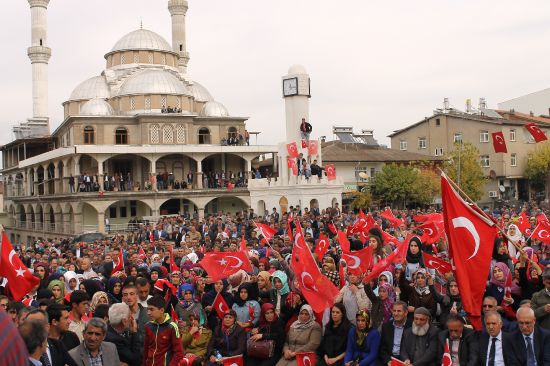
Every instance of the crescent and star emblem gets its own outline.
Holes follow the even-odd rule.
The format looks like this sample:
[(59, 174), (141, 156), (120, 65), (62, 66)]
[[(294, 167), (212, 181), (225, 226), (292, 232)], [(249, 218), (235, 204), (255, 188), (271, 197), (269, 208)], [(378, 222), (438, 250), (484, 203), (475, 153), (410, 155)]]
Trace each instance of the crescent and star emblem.
[(303, 358), (303, 362), (304, 366), (311, 366), (311, 360), (309, 356), (304, 356)]
[(504, 140), (502, 136), (500, 135), (495, 135), (495, 140), (500, 144), (504, 144)]
[(9, 254), (9, 262), (12, 266), (13, 267), (14, 265), (12, 261), (13, 256), (16, 255), (16, 252), (12, 249)]
[(301, 281), (304, 288), (310, 291), (318, 291), (317, 287), (315, 285), (312, 287), (307, 286), (305, 282), (305, 278), (307, 277), (311, 279), (311, 282), (314, 282), (312, 277), (310, 273), (305, 271), (301, 273)]
[(460, 228), (464, 228), (468, 230), (474, 239), (475, 243), (474, 253), (466, 260), (469, 260), (476, 256), (479, 249), (480, 243), (480, 236), (471, 220), (470, 220), (465, 217), (457, 217), (452, 219), (452, 224), (455, 229)]
[(433, 230), (430, 228), (426, 228), (424, 229), (428, 235), (429, 236), (433, 236)]
[(233, 258), (237, 260), (237, 265), (233, 266), (230, 267), (232, 268), (237, 268), (242, 267), (240, 266), (244, 263), (243, 262), (240, 258), (233, 256), (227, 256), (227, 258)]
[[(550, 238), (550, 235), (547, 230), (543, 229), (542, 229), (538, 232), (538, 236), (542, 238)], [(543, 232), (545, 233), (543, 236)]]
[(225, 312), (225, 310), (223, 306), (223, 303), (220, 302), (218, 305), (218, 309), (223, 313)]
[[(345, 256), (354, 260), (354, 261), (353, 265), (349, 264), (348, 263), (348, 267), (351, 269), (355, 269), (360, 267), (359, 266), (361, 262), (360, 258), (356, 256), (348, 254), (344, 254)], [(347, 263), (347, 260), (346, 261)]]

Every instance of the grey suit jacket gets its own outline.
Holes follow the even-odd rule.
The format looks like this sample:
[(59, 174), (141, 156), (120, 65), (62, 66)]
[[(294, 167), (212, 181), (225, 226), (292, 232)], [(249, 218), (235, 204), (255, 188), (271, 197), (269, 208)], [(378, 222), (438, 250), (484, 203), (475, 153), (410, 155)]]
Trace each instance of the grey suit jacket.
[[(118, 354), (116, 347), (113, 343), (109, 342), (103, 341), (100, 349), (102, 354), (103, 364), (105, 366), (119, 366), (120, 362)], [(84, 341), (79, 346), (68, 352), (74, 360), (78, 365), (85, 366), (90, 366), (88, 354), (84, 346)]]

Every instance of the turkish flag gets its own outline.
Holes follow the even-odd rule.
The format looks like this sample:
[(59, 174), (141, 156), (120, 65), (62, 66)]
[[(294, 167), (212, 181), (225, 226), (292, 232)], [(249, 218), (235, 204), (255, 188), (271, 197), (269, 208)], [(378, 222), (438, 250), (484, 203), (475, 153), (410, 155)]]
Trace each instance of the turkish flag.
[(385, 258), (384, 258), (375, 264), (372, 270), (365, 278), (363, 282), (366, 283), (370, 282), (372, 279), (377, 278), (380, 273), (387, 269), (387, 267), (394, 263), (402, 264), (405, 259), (410, 239), (410, 236), (407, 236), (405, 240), (399, 243), (397, 247)]
[(316, 156), (318, 153), (318, 141), (316, 140), (310, 140), (308, 146), (308, 155), (311, 156)]
[(527, 229), (528, 231), (531, 227), (529, 222), (529, 218), (527, 216), (525, 211), (522, 211), (518, 218), (517, 225), (521, 232), (527, 235)]
[(350, 243), (345, 233), (338, 229), (337, 234), (338, 241), (342, 249), (342, 251), (347, 252), (351, 251), (350, 250)]
[(330, 232), (334, 233), (332, 234), (337, 234), (337, 230), (335, 224), (331, 222), (332, 223), (328, 223), (327, 226), (329, 228)]
[(496, 154), (497, 153), (507, 153), (507, 149), (506, 144), (504, 138), (503, 132), (494, 132), (496, 133), (492, 133), (493, 145)]
[(170, 316), (175, 323), (176, 321), (176, 323), (180, 321), (180, 319), (178, 315), (173, 306), (174, 305), (171, 305)]
[(322, 233), (319, 236), (319, 238), (315, 249), (315, 253), (320, 260), (322, 259), (328, 250), (330, 245), (329, 246), (329, 241), (327, 237)]
[(248, 256), (247, 242), (246, 241), (244, 236), (243, 234), (240, 244), (240, 251), (244, 253)]
[(241, 252), (207, 252), (200, 263), (214, 282), (228, 277), (241, 269), (247, 272), (252, 272), (252, 266), (249, 260), (245, 254)]
[(154, 235), (153, 231), (150, 231), (149, 238), (149, 242), (154, 242)]
[[(398, 245), (400, 243), (398, 239), (393, 236), (380, 228), (379, 228), (382, 233), (382, 239), (385, 245), (390, 243), (394, 245)], [(377, 226), (378, 228), (378, 225)]]
[(307, 141), (302, 139), (301, 141), (301, 145), (303, 149), (304, 148), (308, 147), (308, 145)]
[(452, 366), (453, 364), (451, 354), (450, 352), (449, 341), (447, 338), (445, 342), (443, 357), (442, 358), (442, 366)]
[(263, 235), (266, 240), (269, 241), (271, 240), (276, 233), (275, 229), (274, 229), (267, 225), (259, 223), (255, 223), (255, 224), (260, 231), (261, 235)]
[(312, 254), (306, 244), (302, 234), (301, 230), (297, 230), (295, 236), (294, 244), (292, 254), (291, 268), (296, 275), (296, 279), (301, 292), (316, 314), (320, 313), (334, 304), (334, 300), (339, 292), (338, 288), (326, 277), (322, 275)]
[(537, 225), (538, 224), (545, 222), (549, 222), (547, 216), (542, 212), (536, 216), (537, 221)]
[(530, 124), (525, 125), (525, 127), (532, 136), (536, 142), (539, 142), (547, 140), (547, 138), (544, 132), (534, 123), (530, 123)]
[(143, 248), (142, 247), (141, 245), (139, 248), (139, 250), (138, 257), (143, 260), (147, 259), (146, 258), (146, 254)]
[(334, 164), (326, 164), (325, 166), (325, 170), (328, 181), (331, 181), (336, 179), (336, 173)]
[(471, 323), (477, 330), (481, 329), (481, 306), (486, 287), (486, 280), (488, 276), (494, 243), (497, 233), (495, 223), (483, 216), (462, 199), (451, 186), (446, 177), (443, 173), (441, 177), (442, 201), (445, 230), (447, 234), (451, 262), (455, 269), (454, 271), (460, 291), (464, 309), (468, 314)]
[(300, 353), (296, 353), (296, 366), (315, 366), (315, 353), (313, 352), (298, 352)]
[(120, 271), (124, 271), (124, 262), (122, 248), (120, 248), (118, 258), (117, 256), (117, 261), (115, 264), (113, 269), (111, 273), (113, 274)]
[(173, 249), (171, 245), (170, 247), (170, 252), (169, 250), (170, 255), (169, 259), (170, 263), (170, 272), (172, 273), (176, 272), (180, 272), (180, 268), (177, 265), (174, 259), (173, 254)]
[(296, 158), (298, 157), (298, 153), (297, 146), (295, 142), (291, 142), (293, 143), (289, 143), (286, 145), (289, 159), (290, 158)]
[(5, 232), (3, 230), (0, 257), (0, 276), (6, 278), (8, 282), (7, 290), (11, 298), (16, 301), (19, 301), (33, 289), (37, 285), (40, 283), (40, 279), (34, 276), (22, 262), (14, 250)]
[(419, 215), (415, 215), (412, 219), (416, 222), (426, 222), (430, 221), (439, 222), (443, 222), (443, 218), (442, 214), (438, 213), (430, 213), (432, 214)]
[(226, 312), (228, 312), (230, 309), (225, 299), (221, 294), (222, 293), (218, 293), (215, 298), (212, 304), (212, 306), (218, 315), (220, 319), (223, 319)]
[(404, 362), (397, 359), (393, 357), (391, 357), (390, 364), (390, 366), (405, 366), (405, 364)]
[(416, 228), (421, 229), (423, 230), (423, 234), (421, 238), (422, 243), (430, 244), (437, 243), (440, 239), (442, 235), (440, 234), (442, 234), (439, 230), (439, 229), (435, 223), (435, 222), (431, 221), (421, 225)]
[(244, 366), (243, 356), (241, 355), (236, 355), (238, 356), (226, 357), (222, 358), (223, 366)]
[(442, 274), (444, 274), (448, 273), (452, 271), (452, 267), (451, 264), (425, 252), (422, 252), (424, 263), (427, 268), (431, 268), (437, 270)]
[(360, 208), (360, 212), (356, 221), (352, 228), (348, 231), (352, 234), (358, 232), (367, 232), (367, 234), (369, 230), (376, 225), (376, 223), (374, 219), (370, 213), (366, 215), (364, 213)]
[(380, 216), (385, 219), (389, 222), (391, 226), (395, 228), (401, 226), (399, 225), (403, 224), (403, 220), (396, 218), (393, 213), (390, 209), (386, 209), (386, 210), (380, 213)]
[(227, 189), (229, 190), (233, 190), (235, 186), (230, 180), (227, 184)]
[(298, 168), (296, 160), (293, 158), (287, 158), (287, 167), (292, 170), (293, 175), (296, 176), (298, 175)]
[(533, 231), (531, 238), (542, 241), (543, 243), (548, 244), (550, 243), (550, 224), (546, 221), (542, 221), (544, 222), (539, 223), (535, 229)]
[(374, 247), (368, 246), (358, 251), (343, 252), (341, 258), (346, 262), (348, 271), (351, 274), (361, 275), (367, 271), (372, 265), (373, 257), (373, 253)]

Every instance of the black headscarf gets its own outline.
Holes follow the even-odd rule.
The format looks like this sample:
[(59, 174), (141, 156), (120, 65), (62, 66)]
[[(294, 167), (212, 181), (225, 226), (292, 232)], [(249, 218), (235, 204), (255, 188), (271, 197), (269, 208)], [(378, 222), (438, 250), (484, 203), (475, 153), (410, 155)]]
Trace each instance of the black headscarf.
[[(422, 245), (421, 241), (418, 237), (414, 236), (416, 237), (411, 238), (408, 245), (406, 259), (407, 263), (419, 263), (423, 268), (424, 266), (422, 252)], [(416, 243), (419, 249), (418, 253), (414, 254), (412, 253), (410, 249), (410, 245), (413, 241), (414, 242)]]

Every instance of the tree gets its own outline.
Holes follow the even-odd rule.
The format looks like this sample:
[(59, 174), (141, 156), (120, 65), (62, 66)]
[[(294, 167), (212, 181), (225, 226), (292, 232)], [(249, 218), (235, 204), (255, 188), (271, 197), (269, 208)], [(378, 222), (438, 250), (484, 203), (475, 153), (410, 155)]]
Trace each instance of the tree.
[(539, 191), (544, 191), (549, 174), (550, 164), (550, 142), (545, 142), (538, 145), (535, 150), (530, 152), (527, 157), (527, 163), (525, 171), (525, 175), (530, 181), (532, 187)]
[(413, 186), (412, 192), (413, 192), (412, 200), (416, 203), (422, 205), (428, 205), (432, 204), (435, 197), (440, 195), (441, 187), (440, 176), (432, 170), (428, 169), (420, 170), (416, 169), (418, 174)]
[(480, 156), (479, 151), (475, 146), (470, 143), (455, 143), (454, 149), (445, 155), (444, 170), (448, 177), (458, 184), (463, 191), (474, 201), (481, 199), (485, 185), (485, 178), (480, 163)]
[(352, 193), (353, 197), (353, 201), (350, 204), (350, 208), (354, 210), (363, 209), (364, 211), (370, 207), (372, 203), (372, 197), (371, 193), (362, 189), (361, 191), (354, 192)]

